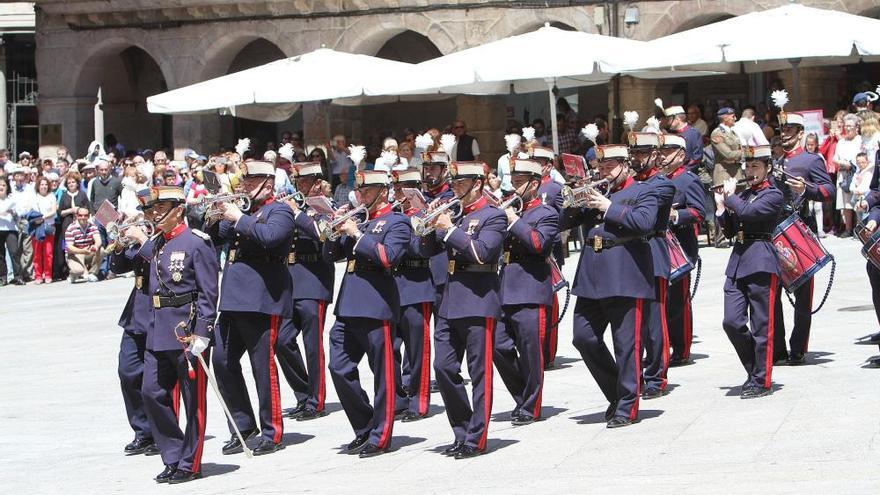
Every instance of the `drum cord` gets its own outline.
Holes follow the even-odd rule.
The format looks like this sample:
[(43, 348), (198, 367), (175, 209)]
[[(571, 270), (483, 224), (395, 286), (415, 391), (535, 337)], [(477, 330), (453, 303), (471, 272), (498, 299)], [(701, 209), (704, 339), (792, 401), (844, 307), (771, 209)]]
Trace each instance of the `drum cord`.
[(556, 329), (561, 322), (563, 318), (567, 311), (570, 301), (570, 297), (571, 293), (569, 284), (566, 280), (565, 287), (566, 293), (565, 300), (557, 320), (548, 330)]
[(702, 258), (698, 255), (696, 262), (696, 274), (694, 278), (694, 283), (691, 292), (691, 300), (693, 301), (694, 298), (700, 283), (702, 264)]
[[(831, 260), (831, 266), (830, 277), (823, 297), (820, 303), (816, 309), (807, 313), (813, 315), (817, 313), (823, 307), (829, 296), (834, 279), (836, 268), (836, 261), (832, 255)], [(799, 314), (805, 314), (802, 310), (798, 310), (795, 305), (795, 301), (790, 292), (785, 290), (786, 296), (793, 308), (795, 308), (795, 312)]]

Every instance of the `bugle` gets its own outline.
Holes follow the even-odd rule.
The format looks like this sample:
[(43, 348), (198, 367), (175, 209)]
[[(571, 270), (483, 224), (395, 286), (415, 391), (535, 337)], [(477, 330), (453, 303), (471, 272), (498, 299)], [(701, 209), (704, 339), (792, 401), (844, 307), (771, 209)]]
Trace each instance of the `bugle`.
[[(453, 219), (461, 215), (460, 199), (454, 198), (439, 205), (433, 210), (429, 212), (423, 217), (419, 217), (415, 216), (411, 217), (411, 221), (414, 234), (420, 238), (431, 233), (436, 229), (434, 224), (439, 216), (447, 212), (451, 212)], [(454, 213), (449, 211), (454, 208), (458, 208)]]
[(563, 186), (560, 192), (563, 200), (562, 207), (566, 209), (569, 208), (582, 208), (586, 206), (589, 199), (589, 192), (593, 190), (601, 192), (602, 188), (608, 189), (609, 181), (606, 179), (602, 179), (574, 188), (567, 185)]
[(115, 223), (111, 223), (107, 226), (106, 231), (109, 239), (123, 246), (127, 246), (134, 242), (134, 239), (125, 235), (125, 231), (130, 228), (138, 227), (142, 229), (147, 237), (152, 237), (156, 229), (155, 225), (150, 221), (142, 219), (137, 219), (123, 222), (119, 224)]
[(362, 213), (367, 213), (367, 209), (365, 205), (360, 205), (357, 207), (348, 211), (347, 206), (346, 206), (334, 212), (333, 218), (322, 226), (320, 237), (322, 241), (334, 241), (338, 239), (342, 236), (342, 232), (337, 229), (341, 226), (348, 220), (353, 218)]

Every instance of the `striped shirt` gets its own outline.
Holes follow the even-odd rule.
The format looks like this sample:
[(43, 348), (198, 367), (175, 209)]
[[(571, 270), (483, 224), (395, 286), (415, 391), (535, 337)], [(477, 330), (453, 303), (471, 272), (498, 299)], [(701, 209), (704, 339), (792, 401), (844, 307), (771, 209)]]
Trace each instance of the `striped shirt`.
[(74, 221), (67, 229), (65, 233), (65, 240), (66, 246), (74, 246), (78, 248), (85, 248), (94, 245), (94, 237), (100, 233), (97, 228), (90, 220), (85, 228), (81, 227), (78, 221)]

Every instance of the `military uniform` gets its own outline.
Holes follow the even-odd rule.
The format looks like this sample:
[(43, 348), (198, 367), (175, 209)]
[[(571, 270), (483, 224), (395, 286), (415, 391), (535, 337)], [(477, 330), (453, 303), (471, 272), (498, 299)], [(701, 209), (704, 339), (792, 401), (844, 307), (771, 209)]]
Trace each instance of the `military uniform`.
[[(438, 385), (456, 441), (445, 453), (463, 457), (477, 455), (485, 450), (492, 405), (493, 347), (495, 324), (501, 313), (497, 262), (501, 255), (507, 224), (505, 214), (483, 197), (463, 207), (462, 214), (450, 230), (438, 230), (436, 234), (449, 256), (449, 278), (441, 300), (434, 337), (435, 353), (434, 367)], [(451, 166), (452, 178), (486, 178), (486, 166), (482, 163), (458, 163)], [(461, 363), (466, 353), (472, 388), (472, 409), (460, 372)]]
[[(408, 217), (393, 211), (390, 204), (370, 214), (369, 222), (361, 227), (361, 235), (357, 237), (342, 235), (337, 240), (324, 242), (323, 255), (327, 261), (347, 260), (346, 272), (341, 283), (335, 308), (336, 321), (330, 333), (330, 373), (339, 398), (356, 436), (355, 441), (349, 445), (349, 453), (360, 453), (364, 456), (384, 452), (391, 444), (395, 410), (394, 393), (396, 389), (393, 350), (393, 330), (400, 317), (400, 298), (392, 271), (402, 259), (411, 238), (411, 229)], [(372, 407), (361, 385), (358, 366), (365, 353), (374, 376), (374, 398)], [(387, 185), (387, 174), (369, 171), (358, 174), (358, 186)]]
[[(221, 314), (219, 322), (213, 364), (220, 388), (239, 429), (245, 437), (255, 436), (257, 426), (242, 372), (240, 361), (246, 350), (249, 356), (254, 375), (259, 402), (261, 441), (255, 453), (269, 453), (282, 447), (283, 426), (275, 352), (281, 320), (293, 316), (292, 282), (286, 266), (295, 226), (293, 212), (287, 205), (275, 201), (271, 196), (260, 205), (254, 205), (251, 212), (245, 214), (234, 223), (224, 220), (220, 222), (219, 236), (231, 243), (223, 278), (219, 307)], [(248, 177), (274, 177), (274, 167), (269, 163), (252, 161), (248, 164)], [(237, 439), (234, 435), (225, 448), (224, 453), (233, 453), (242, 451)]]
[(711, 138), (715, 159), (715, 165), (713, 171), (713, 184), (720, 184), (729, 178), (735, 178), (738, 180), (744, 178), (744, 173), (741, 165), (743, 153), (740, 139), (732, 128), (728, 128), (723, 124), (721, 124), (711, 132)]
[[(524, 204), (519, 218), (508, 226), (502, 261), (500, 297), (502, 306), (502, 317), (497, 326), (495, 334), (494, 362), (505, 385), (515, 400), (516, 405), (512, 415), (513, 422), (524, 424), (541, 418), (542, 395), (544, 380), (543, 353), (547, 327), (556, 323), (549, 322), (554, 294), (551, 278), (551, 267), (548, 262), (558, 230), (558, 212), (539, 196)], [(528, 173), (531, 163), (536, 171), (535, 177), (540, 177), (540, 164), (514, 159), (511, 174)]]
[[(597, 209), (573, 208), (566, 209), (560, 219), (560, 230), (584, 224), (588, 233), (577, 269), (572, 291), (578, 298), (574, 309), (573, 342), (610, 405), (606, 413), (609, 428), (637, 422), (641, 389), (641, 337), (645, 323), (646, 302), (655, 298), (655, 280), (650, 247), (645, 239), (654, 231), (659, 205), (649, 186), (628, 178), (610, 193), (611, 207), (603, 214)], [(597, 146), (598, 157), (627, 159), (626, 147), (618, 145)], [(610, 323), (616, 356), (611, 355), (603, 340), (604, 332)]]
[[(146, 351), (144, 359), (143, 398), (152, 431), (166, 468), (167, 479), (156, 481), (184, 482), (199, 476), (201, 466), (206, 418), (206, 396), (207, 378), (204, 370), (177, 339), (188, 334), (212, 338), (217, 305), (219, 268), (212, 243), (207, 235), (181, 224), (168, 233), (162, 233), (142, 246), (138, 254), (150, 262), (151, 270), (148, 287), (152, 302), (152, 322), (147, 332)], [(186, 410), (186, 429), (181, 432), (174, 405), (176, 391), (178, 387)], [(173, 197), (183, 204), (183, 194), (179, 188), (161, 187), (156, 201), (163, 201), (164, 189), (177, 189)]]
[[(723, 327), (735, 349), (748, 376), (742, 390), (742, 398), (757, 397), (769, 393), (772, 381), (774, 326), (774, 306), (775, 292), (779, 290), (778, 267), (775, 250), (770, 241), (771, 232), (776, 225), (778, 213), (783, 203), (783, 194), (766, 180), (760, 184), (749, 188), (736, 195), (729, 196), (725, 201), (726, 210), (720, 219), (726, 235), (736, 239), (725, 273)], [(769, 146), (764, 146), (766, 155), (769, 160)]]
[[(808, 207), (808, 201), (829, 202), (835, 197), (835, 187), (831, 181), (823, 160), (819, 155), (807, 152), (799, 146), (794, 150), (787, 152), (784, 158), (782, 169), (788, 173), (811, 183), (801, 196), (796, 196), (789, 186), (785, 184), (785, 176), (771, 179), (775, 187), (783, 193), (784, 201), (783, 211), (778, 221), (782, 221), (795, 211), (799, 211), (801, 217), (814, 233), (818, 232), (816, 221), (812, 209)], [(789, 340), (790, 356), (793, 364), (799, 364), (808, 350), (809, 338), (812, 319), (812, 304), (814, 284), (814, 278), (811, 279), (794, 291), (794, 326)], [(776, 359), (786, 358), (785, 328), (781, 290), (776, 290), (775, 314), (776, 318), (775, 345)], [(803, 125), (803, 116), (795, 112), (788, 112), (785, 117), (787, 125)]]
[[(294, 236), (287, 259), (288, 270), (293, 284), (293, 317), (282, 319), (279, 333), (277, 351), (282, 372), (297, 396), (298, 405), (296, 415), (303, 420), (325, 415), (326, 384), (325, 373), (326, 363), (323, 334), (328, 306), (332, 302), (335, 279), (334, 265), (323, 258), (320, 222), (326, 220), (312, 209), (304, 209), (296, 213)], [(322, 172), (319, 164), (295, 164), (294, 171), (300, 176), (310, 175), (320, 178)], [(301, 333), (306, 356), (305, 365), (296, 339)]]

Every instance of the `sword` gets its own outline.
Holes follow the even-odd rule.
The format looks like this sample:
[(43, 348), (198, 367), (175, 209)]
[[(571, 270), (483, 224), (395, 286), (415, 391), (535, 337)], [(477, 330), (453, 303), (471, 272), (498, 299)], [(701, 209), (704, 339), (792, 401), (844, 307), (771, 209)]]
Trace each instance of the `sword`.
[(196, 335), (196, 339), (191, 344), (188, 351), (197, 358), (200, 365), (203, 369), (218, 399), (229, 422), (232, 426), (236, 435), (241, 443), (244, 452), (247, 458), (253, 458), (252, 450), (246, 445), (245, 440), (236, 424), (228, 407), (220, 392), (214, 375), (203, 358), (202, 353), (208, 346), (208, 339)]

